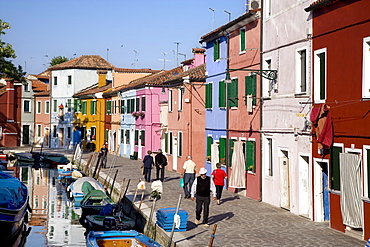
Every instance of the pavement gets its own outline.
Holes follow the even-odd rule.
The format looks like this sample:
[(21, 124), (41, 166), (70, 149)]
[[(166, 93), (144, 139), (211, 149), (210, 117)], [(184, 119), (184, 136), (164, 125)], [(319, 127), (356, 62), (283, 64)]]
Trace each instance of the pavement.
[[(181, 194), (182, 198), (180, 208), (188, 212), (189, 216), (187, 232), (175, 232), (173, 239), (177, 246), (208, 246), (214, 225), (217, 225), (213, 247), (225, 246), (338, 246), (348, 247), (365, 246), (366, 242), (330, 228), (328, 222), (319, 223), (300, 216), (295, 215), (286, 210), (261, 202), (250, 199), (242, 195), (224, 190), (222, 197), (221, 204), (217, 205), (216, 201), (211, 201), (209, 219), (210, 228), (195, 224), (195, 202), (184, 198), (183, 190), (179, 185), (179, 174), (173, 171), (165, 170), (162, 198), (156, 202), (155, 210), (162, 208), (176, 207)], [(116, 187), (125, 179), (125, 188), (130, 178), (130, 183), (126, 194), (128, 198), (133, 199), (139, 180), (143, 177), (141, 173), (142, 160), (133, 160), (108, 153), (107, 168), (101, 170), (101, 177), (109, 176), (113, 178), (117, 170)], [(146, 183), (145, 194), (141, 208), (144, 211), (149, 212), (154, 202), (149, 197), (151, 183)], [(82, 162), (87, 162), (92, 153), (83, 153)], [(58, 149), (57, 152), (63, 152), (67, 155), (71, 155), (71, 151)], [(154, 167), (151, 177), (153, 181), (156, 177), (156, 170)], [(141, 195), (136, 196), (136, 205), (138, 205)], [(47, 152), (54, 150), (43, 149)]]

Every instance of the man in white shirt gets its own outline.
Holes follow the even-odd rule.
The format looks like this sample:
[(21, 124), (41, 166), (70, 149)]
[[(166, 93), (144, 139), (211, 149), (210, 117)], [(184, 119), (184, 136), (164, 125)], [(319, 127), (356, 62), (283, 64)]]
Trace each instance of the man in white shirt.
[(196, 166), (196, 165), (192, 160), (192, 156), (188, 154), (187, 161), (184, 162), (183, 169), (181, 177), (183, 177), (184, 181), (184, 187), (183, 187), (185, 195), (185, 198), (190, 198), (190, 191), (195, 178)]

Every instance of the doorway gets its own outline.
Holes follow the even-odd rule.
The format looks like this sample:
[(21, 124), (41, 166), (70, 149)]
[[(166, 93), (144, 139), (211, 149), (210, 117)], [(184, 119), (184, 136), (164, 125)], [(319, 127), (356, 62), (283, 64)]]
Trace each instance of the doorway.
[(311, 205), (310, 201), (309, 190), (310, 190), (309, 185), (310, 185), (309, 180), (309, 156), (300, 155), (299, 158), (299, 215), (303, 216), (308, 218), (309, 217), (310, 205)]
[(59, 143), (59, 147), (64, 147), (64, 128), (59, 128), (58, 135)]
[(23, 125), (23, 130), (22, 134), (23, 136), (22, 140), (22, 144), (28, 145), (30, 141), (30, 126), (28, 125)]
[(280, 177), (280, 207), (281, 207), (285, 209), (290, 210), (290, 191), (289, 166), (289, 162), (288, 151), (281, 150), (282, 156), (283, 157), (279, 157)]
[(330, 199), (329, 195), (328, 174), (328, 160), (324, 159), (314, 159), (314, 221), (318, 222), (329, 221), (330, 219)]

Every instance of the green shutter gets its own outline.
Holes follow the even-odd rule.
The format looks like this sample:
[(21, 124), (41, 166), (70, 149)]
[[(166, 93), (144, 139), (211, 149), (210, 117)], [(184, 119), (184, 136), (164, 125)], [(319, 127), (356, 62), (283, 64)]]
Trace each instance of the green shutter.
[(212, 136), (208, 136), (207, 139), (207, 156), (211, 156), (211, 146), (213, 142), (213, 140)]
[(93, 115), (94, 113), (94, 101), (90, 101), (90, 114)]
[(241, 53), (243, 51), (245, 51), (246, 47), (246, 31), (245, 29), (241, 29), (240, 32), (240, 49)]
[(250, 95), (253, 97), (252, 104), (255, 105), (256, 105), (256, 75), (251, 75), (253, 76), (246, 76), (245, 79), (245, 105), (247, 105), (247, 96)]
[(220, 109), (222, 107), (226, 107), (226, 85), (224, 81), (220, 81), (219, 84), (219, 105)]
[(136, 107), (135, 111), (139, 111), (140, 110), (139, 105), (140, 107), (140, 98), (136, 98), (135, 101), (136, 101), (136, 105), (135, 109)]
[(214, 84), (210, 83), (208, 84), (206, 84), (206, 100), (205, 104), (206, 103), (205, 107), (208, 109), (212, 108), (212, 92), (213, 88), (212, 85)]
[(253, 141), (246, 141), (245, 146), (245, 170), (255, 172), (255, 142)]
[(145, 111), (146, 109), (146, 104), (145, 97), (140, 98), (142, 99), (142, 106), (141, 104), (142, 111)]
[(113, 102), (109, 101), (106, 101), (106, 114), (111, 114), (111, 103)]
[(232, 156), (234, 148), (234, 142), (237, 140), (233, 139), (229, 139), (229, 164), (230, 168), (232, 165)]
[(165, 148), (165, 152), (168, 153), (168, 133), (165, 133), (164, 136)]
[(145, 131), (143, 130), (141, 130), (141, 136), (140, 134), (141, 138), (141, 146), (145, 146)]
[(326, 64), (325, 57), (325, 53), (321, 53), (319, 54), (320, 64), (320, 100), (324, 100), (326, 92), (325, 93), (326, 88), (326, 84), (325, 77), (326, 79), (325, 70), (325, 62)]
[(220, 57), (220, 40), (215, 40), (214, 43), (214, 61), (218, 60)]
[(340, 191), (340, 164), (339, 155), (342, 151), (342, 149), (343, 148), (339, 147), (332, 146), (331, 150), (330, 159), (330, 173), (331, 179), (330, 177), (331, 185), (331, 189)]
[(226, 160), (225, 161), (226, 153), (226, 138), (220, 138), (219, 141), (219, 157), (220, 163), (225, 164)]
[(84, 101), (82, 103), (82, 114), (85, 115), (86, 115), (87, 109), (87, 103), (88, 102)]
[(139, 131), (137, 130), (135, 130), (135, 135), (134, 139), (135, 137), (134, 141), (134, 145), (138, 145), (139, 135)]
[(237, 107), (238, 105), (238, 79), (232, 79), (230, 85), (229, 83), (227, 89), (228, 95), (228, 107)]

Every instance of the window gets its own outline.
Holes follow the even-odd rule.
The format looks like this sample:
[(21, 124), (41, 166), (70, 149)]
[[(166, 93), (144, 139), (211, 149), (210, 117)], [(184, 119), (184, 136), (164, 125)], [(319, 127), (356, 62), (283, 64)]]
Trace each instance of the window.
[(53, 78), (53, 85), (55, 85), (56, 87), (57, 83), (57, 77), (55, 75)]
[(70, 112), (72, 111), (72, 99), (67, 99), (67, 111)]
[(332, 146), (330, 150), (330, 162), (329, 167), (330, 165), (329, 172), (330, 179), (329, 180), (331, 184), (330, 183), (330, 187), (332, 190), (336, 190), (340, 191), (340, 157), (339, 159), (340, 154), (342, 151), (342, 147), (336, 146)]
[(169, 152), (167, 153), (172, 154), (173, 152), (173, 134), (171, 131), (169, 134)]
[(115, 116), (116, 112), (116, 101), (114, 100), (110, 101), (112, 102), (111, 105), (111, 110), (112, 114), (114, 114)]
[(86, 140), (86, 134), (87, 130), (86, 132), (86, 126), (82, 126), (84, 127), (81, 127), (81, 138), (82, 140)]
[(314, 98), (315, 102), (319, 103), (320, 102), (324, 102), (326, 98), (326, 48), (315, 51), (314, 54)]
[(212, 107), (212, 98), (213, 84), (212, 82), (207, 84), (206, 85), (206, 93), (205, 106), (207, 109), (211, 109)]
[(145, 111), (146, 109), (146, 101), (145, 97), (142, 97), (141, 100), (141, 105), (142, 111)]
[(183, 135), (182, 135), (183, 133), (182, 132), (178, 132), (178, 157), (182, 157), (182, 153), (183, 139)]
[(307, 66), (306, 49), (301, 50), (297, 51), (296, 58), (296, 93), (305, 93), (307, 90)]
[(165, 148), (165, 152), (168, 153), (168, 133), (165, 133), (164, 136)]
[(138, 145), (139, 135), (139, 130), (135, 130), (134, 141), (134, 145)]
[(207, 136), (207, 151), (206, 149), (207, 153), (207, 157), (208, 155), (210, 158), (211, 154), (211, 146), (213, 142), (213, 137), (211, 136)]
[(267, 138), (267, 148), (268, 154), (267, 158), (268, 166), (268, 176), (273, 176), (273, 155), (272, 157), (273, 153), (272, 138)]
[(106, 114), (111, 114), (111, 101), (106, 101)]
[(81, 112), (83, 115), (86, 115), (87, 111), (87, 101), (83, 101), (82, 103), (82, 107)]
[(41, 137), (42, 133), (41, 132), (41, 126), (42, 128), (41, 124), (38, 124), (37, 127), (37, 137)]
[(220, 59), (220, 40), (215, 40), (214, 43), (214, 48), (213, 46), (214, 50), (214, 61), (215, 61), (219, 59)]
[(93, 100), (94, 101), (90, 101), (90, 114), (95, 115), (96, 115), (96, 111), (97, 101)]
[(119, 113), (124, 114), (125, 112), (125, 100), (121, 100), (121, 104), (120, 108), (121, 112)]
[(243, 52), (245, 52), (246, 48), (246, 30), (247, 29), (243, 28), (241, 29), (240, 30), (240, 50), (241, 54)]
[(135, 111), (138, 111), (136, 112), (140, 111), (140, 98), (136, 98), (135, 101)]
[(72, 83), (72, 76), (70, 75), (68, 75), (68, 85), (71, 85)]
[[(257, 78), (255, 74), (254, 75), (248, 76), (245, 77), (245, 96), (251, 96), (252, 98), (252, 105), (255, 106), (257, 101), (256, 98), (257, 97), (256, 90), (256, 78)], [(245, 105), (249, 104), (248, 103), (247, 101), (248, 101), (247, 97), (245, 97)]]
[(219, 140), (219, 160), (221, 164), (226, 164), (226, 159), (225, 161), (226, 155), (226, 143), (227, 139), (225, 137), (221, 137)]
[(109, 131), (107, 128), (105, 131), (104, 141), (107, 142), (108, 142), (109, 138)]
[(229, 163), (228, 163), (231, 168), (232, 164), (232, 158), (234, 147), (234, 142), (237, 140), (233, 139), (229, 139)]
[(29, 92), (30, 91), (29, 84), (27, 81), (24, 85), (24, 91)]
[(91, 128), (91, 140), (96, 140), (96, 127), (94, 126), (92, 127)]
[(37, 107), (36, 112), (37, 114), (41, 114), (41, 102), (39, 101), (37, 101)]
[(72, 128), (71, 127), (67, 127), (67, 138), (70, 139), (71, 138)]
[(182, 111), (183, 109), (183, 100), (184, 88), (179, 88), (178, 91), (178, 111)]
[(249, 140), (245, 142), (245, 170), (250, 171), (254, 173), (256, 172), (256, 157), (256, 145), (255, 141)]
[(53, 112), (57, 112), (58, 105), (57, 104), (57, 100), (53, 100)]
[(363, 68), (362, 95), (363, 98), (370, 98), (370, 69), (369, 71), (370, 63), (370, 37), (365, 37), (363, 43)]
[(230, 85), (229, 83), (227, 89), (228, 97), (227, 95), (228, 103), (228, 107), (237, 107), (238, 105), (238, 79), (236, 78), (232, 78)]
[(140, 132), (141, 146), (145, 146), (145, 130), (141, 130)]
[(120, 135), (121, 139), (120, 137), (120, 143), (123, 144), (124, 144), (125, 132), (124, 128), (123, 130), (122, 128), (120, 131)]
[(126, 140), (126, 144), (130, 144), (130, 131), (128, 130), (125, 131)]
[(226, 107), (226, 84), (223, 79), (222, 81), (219, 82), (219, 107), (222, 108)]
[(266, 2), (265, 0), (266, 7), (265, 5), (266, 13), (266, 17), (267, 17), (271, 16), (272, 12), (272, 0), (267, 0)]
[(169, 108), (169, 112), (172, 112), (173, 110), (173, 101), (172, 103), (173, 99), (173, 92), (171, 88), (168, 92), (169, 92), (168, 101)]
[(31, 108), (30, 104), (31, 104), (30, 100), (24, 100), (23, 104), (24, 112), (31, 112)]
[(51, 102), (47, 101), (45, 103), (45, 114), (49, 114), (50, 112), (50, 103)]
[(57, 126), (55, 125), (53, 125), (53, 137), (56, 138), (57, 136)]

